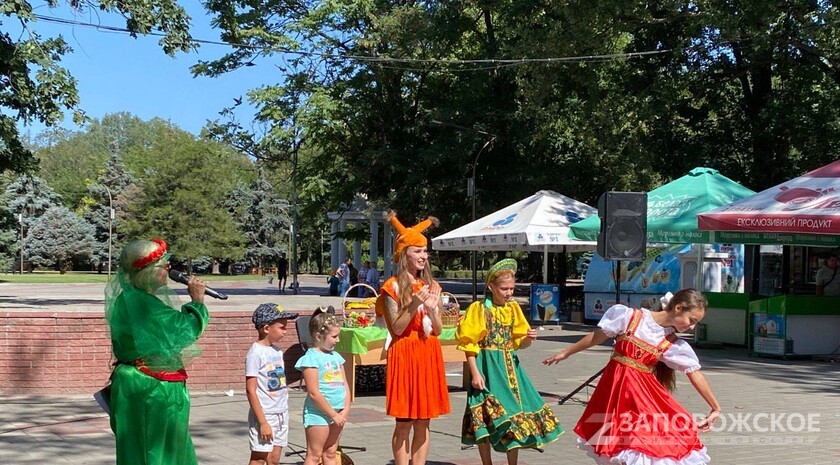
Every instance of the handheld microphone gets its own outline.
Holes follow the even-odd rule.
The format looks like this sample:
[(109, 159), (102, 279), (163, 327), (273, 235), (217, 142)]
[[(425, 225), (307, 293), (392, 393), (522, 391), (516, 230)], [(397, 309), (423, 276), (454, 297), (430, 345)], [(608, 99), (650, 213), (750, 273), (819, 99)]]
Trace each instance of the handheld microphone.
[[(189, 278), (181, 272), (175, 269), (171, 269), (168, 275), (170, 279), (179, 283), (187, 285)], [(227, 300), (228, 296), (209, 287), (205, 286), (204, 293), (216, 299)]]

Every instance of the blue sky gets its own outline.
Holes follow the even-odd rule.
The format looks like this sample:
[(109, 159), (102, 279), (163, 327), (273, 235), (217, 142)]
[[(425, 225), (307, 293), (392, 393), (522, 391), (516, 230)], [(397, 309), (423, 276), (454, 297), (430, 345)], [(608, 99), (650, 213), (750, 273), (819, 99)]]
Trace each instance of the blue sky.
[[(189, 54), (179, 53), (173, 58), (164, 53), (158, 43), (159, 37), (142, 35), (135, 39), (129, 35), (99, 30), (90, 27), (62, 25), (38, 20), (29, 27), (45, 37), (61, 34), (74, 51), (63, 58), (62, 64), (76, 79), (81, 102), (80, 107), (90, 117), (100, 119), (106, 114), (124, 111), (146, 120), (159, 117), (170, 121), (182, 129), (197, 135), (207, 120), (217, 119), (220, 110), (233, 104), (233, 99), (243, 96), (248, 89), (279, 82), (281, 77), (275, 66), (265, 60), (257, 66), (244, 68), (217, 78), (192, 77), (189, 68), (201, 59), (208, 60), (220, 57), (229, 50), (226, 46), (202, 44), (197, 52)], [(81, 16), (65, 7), (53, 9), (42, 6), (34, 11), (41, 15), (124, 28), (125, 22), (121, 17), (113, 15)], [(219, 31), (211, 28), (210, 19), (197, 1), (182, 2), (192, 18), (192, 34), (195, 39), (219, 40)], [(236, 113), (244, 121), (249, 121), (254, 109), (245, 105)], [(36, 134), (44, 129), (43, 125), (36, 123), (29, 126), (20, 126), (21, 131)], [(73, 123), (69, 111), (61, 126), (75, 130), (80, 129)], [(3, 23), (14, 26), (12, 22), (4, 19)]]

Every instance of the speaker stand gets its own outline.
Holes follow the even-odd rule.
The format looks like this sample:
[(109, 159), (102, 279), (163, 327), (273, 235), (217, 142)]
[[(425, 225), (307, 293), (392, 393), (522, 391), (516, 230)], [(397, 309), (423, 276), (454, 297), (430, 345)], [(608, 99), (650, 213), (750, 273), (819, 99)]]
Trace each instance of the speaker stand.
[(570, 393), (558, 401), (558, 404), (562, 405), (580, 391), (586, 387), (593, 387), (592, 382), (597, 378), (601, 376), (605, 369), (604, 367), (585, 381), (574, 390)]
[(620, 270), (621, 262), (617, 260), (613, 260), (615, 287), (615, 303), (616, 305), (620, 303)]

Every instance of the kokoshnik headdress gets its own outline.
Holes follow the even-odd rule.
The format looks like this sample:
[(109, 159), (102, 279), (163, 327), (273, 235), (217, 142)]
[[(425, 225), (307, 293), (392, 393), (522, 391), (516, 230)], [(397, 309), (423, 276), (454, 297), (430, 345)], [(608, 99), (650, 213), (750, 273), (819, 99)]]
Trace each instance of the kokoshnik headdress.
[(487, 273), (485, 277), (485, 296), (484, 305), (488, 308), (493, 308), (492, 293), (487, 285), (494, 281), (503, 271), (511, 271), (515, 274), (517, 270), (517, 261), (511, 258), (506, 258), (494, 264)]

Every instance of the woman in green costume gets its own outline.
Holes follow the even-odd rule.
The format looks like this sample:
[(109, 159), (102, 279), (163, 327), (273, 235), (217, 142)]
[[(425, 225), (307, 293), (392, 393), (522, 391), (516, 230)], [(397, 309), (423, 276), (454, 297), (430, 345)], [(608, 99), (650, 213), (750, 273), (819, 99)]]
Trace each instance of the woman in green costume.
[(121, 253), (119, 270), (106, 289), (105, 311), (110, 330), (115, 366), (112, 376), (109, 402), (111, 426), (116, 438), (116, 465), (195, 465), (197, 460), (189, 432), (190, 399), (186, 384), (185, 362), (199, 354), (194, 344), (210, 322), (208, 311), (203, 302), (205, 283), (196, 277), (189, 279), (188, 290), (192, 301), (177, 309), (178, 297), (166, 285), (169, 255), (164, 240), (155, 239), (151, 241), (139, 240), (128, 243)]
[(472, 303), (459, 324), (456, 334), (460, 349), (465, 352), (471, 376), (462, 428), (462, 444), (477, 444), (483, 465), (492, 465), (491, 448), (500, 452), (506, 452), (508, 465), (517, 465), (519, 448), (538, 448), (557, 439), (563, 431), (555, 415), (541, 397), (520, 366), (517, 350), (530, 346), (537, 336), (536, 330), (530, 328), (518, 303), (512, 299), (515, 283), (516, 260), (506, 259), (495, 264), (486, 275), (485, 300)]

